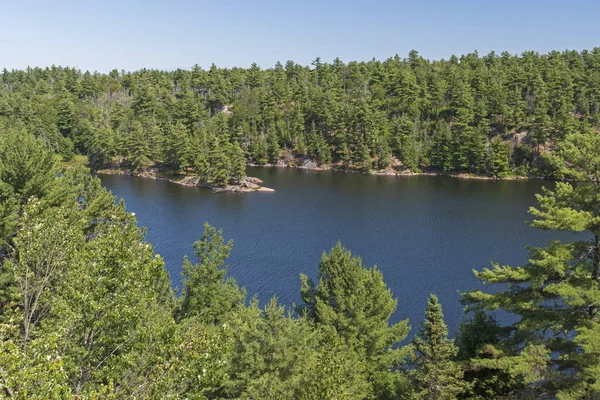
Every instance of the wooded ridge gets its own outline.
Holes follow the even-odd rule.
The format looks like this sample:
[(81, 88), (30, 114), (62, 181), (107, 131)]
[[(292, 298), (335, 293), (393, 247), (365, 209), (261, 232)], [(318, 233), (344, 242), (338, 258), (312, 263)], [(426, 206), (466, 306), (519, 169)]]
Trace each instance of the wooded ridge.
[(124, 167), (135, 172), (156, 164), (183, 175), (190, 173), (218, 187), (245, 176), (245, 163), (262, 164), (292, 163), (307, 159), (322, 165), (357, 170), (435, 171), (445, 173), (464, 173), (498, 177), (538, 175), (555, 178), (559, 169), (552, 151), (565, 137), (566, 133), (598, 129), (600, 122), (600, 48), (592, 51), (509, 54), (470, 54), (437, 61), (425, 60), (412, 50), (406, 59), (395, 56), (384, 61), (323, 63), (318, 57), (309, 67), (289, 61), (264, 70), (254, 63), (250, 68), (202, 68), (196, 65), (189, 70), (92, 73), (64, 67), (33, 68), (3, 72), (0, 94), (0, 126), (29, 130), (68, 160), (74, 154), (88, 155), (93, 168)]

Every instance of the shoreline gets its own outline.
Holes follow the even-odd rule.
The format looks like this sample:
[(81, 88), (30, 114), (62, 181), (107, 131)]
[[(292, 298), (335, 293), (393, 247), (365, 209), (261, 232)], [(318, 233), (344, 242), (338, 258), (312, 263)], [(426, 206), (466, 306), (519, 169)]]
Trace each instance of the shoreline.
[(366, 171), (349, 168), (343, 168), (330, 165), (322, 166), (310, 161), (297, 165), (293, 162), (286, 163), (282, 161), (276, 164), (264, 164), (246, 163), (246, 167), (267, 168), (287, 168), (308, 170), (315, 171), (334, 171), (339, 172), (380, 176), (410, 177), (417, 176), (441, 176), (458, 179), (475, 180), (515, 181), (522, 180), (551, 180), (542, 176), (528, 175), (530, 176), (511, 176), (503, 178), (465, 173), (447, 173), (439, 171), (414, 172), (407, 169), (403, 170), (397, 170), (392, 167), (387, 169)]
[[(428, 176), (440, 176), (457, 179), (472, 180), (514, 181), (527, 180), (552, 180), (546, 177), (533, 175), (525, 176), (511, 176), (502, 178), (498, 177), (463, 173), (448, 173), (437, 171), (414, 172), (407, 169), (400, 169), (398, 164), (383, 170), (375, 170), (367, 171), (331, 165), (320, 165), (309, 159), (296, 159), (287, 162), (283, 160), (275, 164), (259, 164), (247, 162), (245, 167), (264, 168), (285, 168), (315, 171), (332, 171), (356, 174), (364, 174), (378, 176), (403, 177)], [(263, 186), (263, 181), (259, 178), (247, 176), (238, 184), (229, 184), (223, 187), (219, 187), (203, 182), (196, 176), (171, 177), (169, 173), (160, 175), (166, 171), (156, 167), (149, 167), (139, 173), (135, 173), (128, 169), (112, 168), (100, 169), (93, 172), (97, 174), (114, 175), (125, 175), (158, 180), (162, 180), (189, 187), (201, 187), (209, 189), (214, 193), (227, 192), (276, 192), (271, 188)]]
[(223, 187), (218, 187), (202, 182), (197, 176), (185, 176), (181, 178), (170, 178), (166, 176), (158, 175), (160, 171), (158, 168), (150, 168), (140, 173), (135, 173), (125, 169), (100, 169), (92, 172), (97, 174), (108, 175), (124, 175), (170, 182), (184, 186), (193, 187), (200, 187), (210, 189), (213, 193), (228, 192), (276, 192), (271, 188), (262, 186), (263, 181), (259, 178), (246, 176), (239, 184), (229, 184)]

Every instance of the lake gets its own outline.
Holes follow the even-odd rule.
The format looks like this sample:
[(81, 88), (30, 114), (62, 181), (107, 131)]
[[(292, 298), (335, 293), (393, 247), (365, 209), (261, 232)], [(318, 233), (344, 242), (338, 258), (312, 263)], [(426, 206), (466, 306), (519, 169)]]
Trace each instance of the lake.
[(524, 224), (530, 217), (527, 211), (535, 202), (534, 194), (540, 192), (543, 185), (554, 186), (548, 181), (506, 181), (466, 180), (447, 177), (417, 176), (410, 177), (378, 176), (337, 172), (274, 168), (248, 168), (248, 175), (263, 178), (265, 186), (275, 188), (275, 193), (211, 193), (208, 189), (187, 187), (168, 182), (127, 176), (101, 175), (102, 182), (116, 197), (125, 199), (128, 210), (136, 213), (139, 223), (147, 228), (147, 239), (164, 259), (175, 286), (179, 285), (183, 255), (194, 257), (192, 243), (202, 236), (204, 221), (222, 229), (225, 238), (235, 240), (229, 263), (229, 272), (251, 296), (256, 294), (263, 305), (275, 294), (284, 305), (300, 302), (300, 272), (316, 278), (321, 253), (331, 249), (339, 240), (356, 255), (360, 255), (367, 266), (377, 265), (383, 273), (385, 281), (399, 301), (393, 321), (409, 318), (414, 329), (421, 322), (429, 293), (436, 293), (443, 304), (445, 317), (451, 332), (455, 332), (463, 315), (458, 292), (482, 287), (471, 271), (487, 267), (492, 260), (502, 264), (519, 265), (527, 261), (526, 245), (543, 246), (553, 239), (574, 240), (574, 234), (541, 231)]

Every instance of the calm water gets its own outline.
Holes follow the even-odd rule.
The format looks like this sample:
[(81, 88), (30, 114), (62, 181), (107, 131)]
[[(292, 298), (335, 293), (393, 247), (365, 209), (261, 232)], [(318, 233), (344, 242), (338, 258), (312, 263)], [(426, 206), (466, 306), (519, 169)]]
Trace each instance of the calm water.
[(102, 181), (117, 197), (125, 199), (129, 211), (135, 212), (140, 224), (147, 227), (147, 239), (163, 257), (175, 284), (179, 283), (183, 255), (193, 256), (192, 243), (202, 236), (204, 221), (223, 229), (224, 237), (235, 240), (229, 261), (230, 273), (251, 295), (257, 294), (262, 304), (275, 294), (285, 304), (299, 303), (300, 272), (316, 278), (321, 253), (329, 250), (339, 240), (355, 254), (361, 255), (366, 266), (379, 265), (386, 282), (399, 301), (394, 321), (408, 317), (415, 329), (423, 317), (428, 295), (434, 292), (441, 298), (449, 328), (454, 332), (463, 313), (457, 292), (482, 287), (471, 271), (489, 266), (491, 260), (506, 264), (520, 264), (526, 261), (525, 245), (542, 246), (555, 237), (571, 241), (575, 236), (541, 231), (529, 227), (523, 222), (529, 219), (528, 207), (535, 204), (534, 194), (541, 191), (542, 185), (552, 186), (551, 182), (529, 181), (491, 181), (463, 180), (444, 177), (392, 177), (285, 169), (267, 169), (255, 168), (248, 171), (248, 175), (260, 177), (276, 193), (226, 193), (212, 194), (209, 190), (185, 187), (168, 182), (123, 176), (101, 176)]

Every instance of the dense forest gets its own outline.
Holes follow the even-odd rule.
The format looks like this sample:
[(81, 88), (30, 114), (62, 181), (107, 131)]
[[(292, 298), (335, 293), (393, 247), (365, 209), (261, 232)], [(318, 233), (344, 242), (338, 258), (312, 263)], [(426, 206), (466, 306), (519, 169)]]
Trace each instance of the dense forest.
[(583, 132), (600, 126), (600, 49), (544, 53), (526, 52), (519, 56), (491, 53), (482, 57), (475, 53), (438, 61), (425, 60), (412, 50), (407, 58), (394, 57), (381, 61), (343, 63), (339, 58), (328, 64), (317, 58), (309, 67), (289, 61), (264, 70), (254, 63), (250, 68), (202, 68), (196, 65), (190, 70), (120, 72), (116, 69), (107, 74), (60, 67), (3, 71), (0, 95), (0, 126), (26, 129), (68, 159), (75, 153), (89, 156), (92, 168), (121, 167), (138, 172), (153, 164), (176, 173), (192, 173), (219, 186), (244, 176), (245, 163), (298, 165), (309, 160), (324, 166), (358, 170), (431, 171), (476, 174), (498, 177), (533, 175), (555, 177), (560, 169), (552, 150), (565, 139), (565, 132)]
[[(225, 239), (221, 231), (205, 224), (203, 236), (193, 244), (196, 260), (183, 260), (181, 293), (175, 294), (161, 258), (146, 241), (134, 217), (84, 167), (59, 168), (56, 155), (44, 141), (25, 131), (8, 130), (0, 132), (0, 397), (20, 399), (146, 399), (234, 399), (453, 399), (522, 398), (596, 399), (600, 394), (600, 325), (598, 318), (600, 292), (600, 136), (597, 132), (569, 133), (555, 152), (563, 181), (538, 196), (538, 208), (531, 208), (535, 228), (587, 232), (591, 240), (572, 243), (551, 242), (546, 248), (531, 248), (528, 263), (517, 267), (494, 265), (475, 274), (492, 289), (461, 294), (467, 310), (456, 339), (450, 339), (437, 296), (430, 295), (424, 321), (389, 323), (398, 304), (377, 267), (370, 268), (339, 243), (321, 258), (317, 277), (300, 276), (298, 288), (302, 303), (290, 309), (273, 298), (265, 305), (248, 296), (227, 273), (227, 259), (233, 244)], [(514, 322), (506, 326), (495, 319), (497, 309), (514, 314)]]
[[(412, 53), (408, 60), (327, 65), (316, 61), (313, 70), (291, 64), (262, 72), (259, 68), (225, 70), (91, 74), (65, 68), (4, 72), (0, 111), (0, 398), (29, 399), (514, 399), (598, 399), (600, 393), (600, 136), (597, 129), (600, 68), (594, 66), (600, 52), (478, 57), (473, 55), (430, 63)], [(461, 293), (466, 313), (455, 338), (450, 338), (438, 297), (430, 293), (424, 321), (389, 322), (396, 309), (402, 310), (377, 267), (368, 267), (340, 243), (322, 255), (317, 277), (299, 276), (300, 305), (285, 307), (275, 298), (263, 305), (246, 293), (227, 272), (227, 259), (233, 245), (220, 230), (205, 224), (203, 236), (193, 243), (196, 258), (183, 260), (180, 293), (175, 293), (161, 257), (155, 253), (133, 215), (83, 167), (59, 163), (77, 153), (87, 154), (94, 168), (117, 163), (140, 169), (157, 162), (186, 173), (189, 167), (209, 181), (225, 181), (242, 177), (244, 161), (275, 162), (288, 156), (314, 158), (323, 163), (346, 163), (351, 168), (379, 168), (387, 153), (415, 170), (428, 168), (489, 174), (546, 173), (559, 180), (554, 188), (538, 195), (531, 225), (544, 230), (586, 232), (589, 240), (529, 249), (529, 259), (523, 266), (484, 266), (474, 274), (489, 288)], [(515, 316), (511, 323), (498, 322), (496, 312), (507, 312)]]

